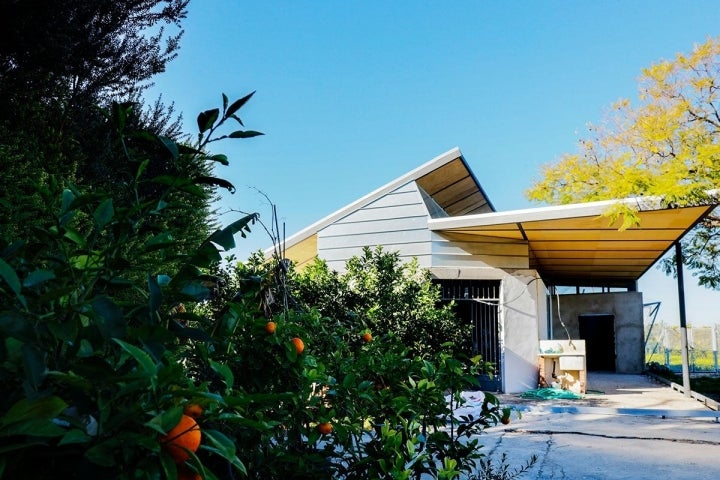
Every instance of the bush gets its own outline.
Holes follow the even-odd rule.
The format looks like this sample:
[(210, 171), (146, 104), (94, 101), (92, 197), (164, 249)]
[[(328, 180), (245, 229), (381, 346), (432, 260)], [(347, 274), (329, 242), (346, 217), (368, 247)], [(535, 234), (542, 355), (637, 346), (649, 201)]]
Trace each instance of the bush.
[[(145, 133), (125, 132), (118, 120), (127, 106), (117, 105), (112, 126), (123, 141), (140, 138), (124, 159), (137, 169), (129, 187), (152, 193), (119, 199), (97, 190), (89, 193), (58, 180), (43, 192), (51, 222), (37, 224), (34, 241), (0, 246), (0, 390), (0, 478), (155, 479), (189, 478), (197, 472), (203, 479), (267, 478), (417, 478), (421, 475), (447, 479), (476, 470), (482, 457), (477, 433), (498, 422), (503, 413), (496, 398), (488, 394), (478, 414), (456, 419), (455, 410), (463, 403), (462, 390), (476, 386), (476, 376), (485, 367), (480, 359), (451, 355), (446, 345), (434, 352), (407, 341), (407, 337), (380, 330), (385, 317), (368, 315), (356, 322), (346, 315), (327, 317), (320, 310), (293, 303), (288, 287), (287, 264), (277, 259), (222, 268), (221, 251), (233, 249), (236, 233), (243, 235), (258, 218), (250, 214), (216, 231), (198, 246), (182, 248), (174, 240), (168, 226), (178, 221), (184, 198), (209, 196), (208, 185), (232, 188), (225, 180), (180, 169), (176, 175), (148, 175), (158, 147), (180, 163), (228, 162), (224, 156), (206, 153), (205, 148), (214, 138), (249, 138), (258, 132), (238, 131), (217, 137), (215, 133), (251, 96), (230, 104), (223, 95), (223, 107), (199, 114), (199, 146), (191, 147)], [(182, 441), (183, 431), (168, 437), (185, 413), (199, 416), (200, 447), (170, 454), (170, 445)], [(422, 306), (429, 319), (434, 317), (428, 302)], [(418, 282), (412, 292), (426, 292)], [(377, 306), (390, 311), (384, 299)]]

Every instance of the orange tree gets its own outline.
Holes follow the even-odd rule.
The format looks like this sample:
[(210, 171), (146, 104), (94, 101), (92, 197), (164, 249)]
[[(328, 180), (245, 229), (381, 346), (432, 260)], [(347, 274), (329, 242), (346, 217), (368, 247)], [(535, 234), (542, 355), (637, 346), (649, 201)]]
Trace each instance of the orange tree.
[[(227, 181), (205, 174), (204, 163), (227, 163), (226, 157), (204, 151), (211, 139), (252, 137), (258, 132), (242, 130), (219, 136), (218, 128), (234, 120), (250, 95), (230, 104), (224, 95), (222, 107), (198, 115), (199, 143), (193, 148), (153, 134), (124, 131), (129, 105), (115, 105), (106, 125), (118, 136), (119, 154), (136, 170), (127, 187), (150, 193), (119, 198), (99, 190), (88, 192), (56, 179), (40, 190), (48, 209), (37, 223), (33, 241), (0, 244), (0, 478), (138, 479), (333, 478), (455, 478), (461, 471), (470, 474), (482, 459), (477, 433), (499, 421), (503, 411), (490, 395), (474, 415), (456, 419), (453, 409), (462, 402), (461, 391), (474, 385), (476, 370), (484, 368), (480, 358), (463, 361), (442, 351), (420, 353), (389, 332), (374, 331), (370, 342), (361, 337), (373, 323), (323, 315), (317, 308), (292, 301), (287, 263), (275, 261), (233, 266), (228, 273), (220, 267), (221, 251), (234, 248), (236, 234), (244, 235), (257, 217), (250, 214), (217, 231), (195, 247), (180, 248), (168, 226), (181, 221), (184, 198), (209, 198), (211, 186), (233, 188)], [(157, 161), (198, 165), (154, 176), (149, 165)]]
[[(248, 430), (237, 424), (235, 431), (238, 453), (252, 478), (407, 478), (430, 474), (431, 478), (451, 478), (461, 472), (471, 474), (483, 457), (478, 435), (486, 427), (498, 422), (502, 414), (496, 398), (487, 394), (485, 404), (473, 414), (459, 419), (454, 410), (463, 403), (462, 391), (477, 388), (476, 375), (487, 367), (479, 357), (470, 359), (452, 352), (447, 342), (433, 351), (415, 349), (415, 343), (406, 346), (402, 336), (365, 320), (367, 304), (356, 302), (353, 312), (339, 300), (349, 295), (336, 275), (320, 265), (309, 275), (297, 273), (285, 263), (256, 254), (248, 262), (217, 269), (217, 276), (233, 287), (224, 293), (231, 296), (229, 302), (216, 300), (197, 308), (209, 316), (232, 318), (225, 328), (234, 332), (220, 335), (233, 344), (223, 348), (229, 353), (223, 360), (234, 380), (235, 388), (261, 399), (275, 394), (278, 404), (253, 403), (256, 422), (262, 422), (266, 429)], [(392, 271), (387, 278), (402, 278), (405, 271), (399, 267), (396, 256), (378, 251), (373, 254)], [(302, 337), (305, 350), (299, 355), (290, 341)], [(300, 288), (324, 293), (313, 297), (296, 295)], [(430, 292), (429, 279), (415, 291)], [(435, 297), (428, 293), (424, 303), (434, 306)], [(270, 320), (276, 328), (271, 333), (265, 328)], [(412, 309), (410, 295), (403, 308)], [(237, 313), (228, 317), (228, 306)], [(246, 316), (239, 322), (234, 315)], [(426, 318), (437, 318), (437, 311)]]
[[(191, 376), (183, 359), (186, 350), (213, 343), (206, 321), (191, 325), (181, 304), (207, 299), (212, 282), (205, 269), (220, 258), (220, 249), (234, 247), (233, 235), (248, 228), (256, 216), (247, 216), (216, 232), (195, 248), (180, 249), (167, 225), (177, 222), (188, 198), (207, 200), (212, 194), (211, 186), (232, 187), (227, 181), (207, 175), (209, 163), (227, 163), (225, 156), (205, 153), (204, 148), (219, 126), (237, 119), (237, 112), (251, 96), (230, 104), (223, 94), (223, 108), (209, 110), (199, 115), (200, 142), (193, 148), (150, 133), (124, 131), (133, 105), (114, 105), (106, 114), (108, 132), (114, 136), (115, 153), (135, 170), (126, 187), (142, 194), (117, 197), (98, 189), (88, 192), (53, 177), (38, 190), (47, 208), (36, 220), (33, 239), (0, 245), (0, 412), (0, 478), (177, 478), (178, 472), (199, 471), (203, 478), (217, 478), (202, 462), (215, 456), (237, 472), (245, 472), (231, 439), (213, 427), (213, 417), (243, 418), (242, 404), (211, 390), (205, 381)], [(162, 439), (179, 424), (186, 402), (203, 403), (209, 420), (199, 419), (203, 440), (197, 452), (186, 451), (188, 461), (177, 465)], [(176, 166), (163, 174), (152, 175), (154, 162)], [(239, 130), (228, 135), (237, 138), (255, 136), (257, 132)], [(222, 366), (214, 364), (215, 371), (223, 372)]]

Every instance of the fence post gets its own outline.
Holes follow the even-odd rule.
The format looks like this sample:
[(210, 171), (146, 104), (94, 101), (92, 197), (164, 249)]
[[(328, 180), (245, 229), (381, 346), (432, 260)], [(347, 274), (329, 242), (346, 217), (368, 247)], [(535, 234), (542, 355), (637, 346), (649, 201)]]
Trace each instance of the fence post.
[(667, 326), (663, 324), (662, 327), (662, 338), (665, 360), (664, 358), (664, 363), (666, 368), (670, 368), (670, 348), (667, 330)]
[(713, 324), (711, 328), (712, 343), (712, 347), (714, 360), (714, 370), (717, 375), (718, 372), (718, 348), (717, 335), (718, 333), (717, 328), (717, 324)]

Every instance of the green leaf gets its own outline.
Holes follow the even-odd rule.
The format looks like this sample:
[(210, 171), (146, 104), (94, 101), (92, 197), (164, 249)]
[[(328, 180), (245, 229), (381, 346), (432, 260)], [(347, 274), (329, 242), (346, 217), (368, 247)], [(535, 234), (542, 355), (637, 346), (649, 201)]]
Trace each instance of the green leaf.
[(67, 405), (63, 400), (55, 396), (50, 396), (34, 400), (22, 399), (13, 404), (7, 412), (2, 418), (0, 425), (5, 426), (15, 423), (23, 422), (34, 419), (43, 419), (50, 420), (60, 415)]
[(64, 189), (62, 193), (61, 214), (67, 213), (69, 209), (75, 200), (75, 196), (73, 192), (69, 189)]
[(0, 436), (25, 435), (48, 437), (64, 435), (66, 430), (53, 422), (68, 406), (60, 397), (50, 396), (34, 400), (21, 399), (12, 406), (2, 418), (0, 425)]
[(179, 149), (177, 143), (173, 140), (169, 138), (162, 136), (157, 136), (157, 138), (160, 142), (168, 151), (172, 156), (173, 159), (177, 159), (179, 155)]
[(144, 250), (146, 253), (162, 249), (173, 245), (176, 243), (171, 233), (169, 232), (164, 232), (152, 237), (145, 242), (144, 246)]
[(184, 285), (181, 291), (182, 294), (193, 298), (194, 300), (199, 301), (206, 300), (210, 295), (210, 290), (206, 287), (199, 283), (195, 282), (191, 282), (185, 285)]
[(26, 342), (32, 342), (37, 340), (31, 324), (25, 320), (23, 316), (17, 312), (11, 311), (0, 312), (0, 332), (10, 337), (13, 337)]
[(164, 435), (175, 426), (179, 423), (183, 413), (183, 406), (176, 406), (160, 413), (144, 424), (146, 426), (154, 430), (163, 435)]
[(60, 441), (58, 445), (63, 445), (81, 443), (87, 443), (92, 439), (87, 433), (82, 430), (78, 429), (72, 429), (66, 433)]
[(207, 110), (199, 114), (197, 118), (197, 122), (199, 130), (199, 133), (203, 133), (211, 128), (219, 116), (219, 109), (215, 108), (216, 109)]
[(112, 339), (125, 351), (135, 359), (143, 371), (149, 374), (154, 374), (157, 372), (157, 368), (151, 357), (141, 349), (133, 345), (116, 338)]
[(96, 254), (84, 255), (77, 255), (70, 258), (69, 262), (72, 267), (79, 270), (84, 270), (95, 269), (100, 268), (102, 264), (101, 257)]
[(149, 164), (149, 159), (144, 159), (141, 163), (138, 168), (135, 175), (135, 180), (138, 181), (146, 170)]
[(158, 283), (158, 277), (153, 276), (149, 274), (148, 275), (149, 302), (150, 323), (154, 324), (155, 315), (158, 311), (162, 305), (163, 297), (161, 289)]
[(248, 102), (250, 98), (254, 95), (255, 91), (254, 91), (249, 94), (232, 103), (228, 109), (225, 112), (224, 118), (228, 118), (234, 114), (243, 106)]
[(222, 93), (223, 108), (223, 112), (226, 112), (227, 110), (228, 105), (229, 101), (227, 95), (224, 93)]
[(2, 277), (16, 295), (19, 296), (21, 291), (21, 283), (16, 273), (13, 268), (2, 259), (0, 257), (0, 277)]
[(222, 164), (226, 166), (229, 165), (228, 157), (226, 155), (222, 154), (217, 154), (210, 156), (206, 157), (207, 159), (215, 161)]
[(119, 338), (125, 337), (127, 325), (122, 309), (109, 297), (105, 296), (99, 296), (92, 300), (92, 308), (95, 315), (95, 323), (104, 339), (109, 339), (114, 337)]
[(26, 375), (26, 379), (31, 387), (36, 390), (41, 384), (44, 379), (47, 368), (45, 362), (45, 357), (41, 351), (33, 344), (25, 343), (21, 348), (23, 364)]
[(227, 364), (213, 361), (214, 360), (210, 360), (210, 366), (217, 374), (221, 376), (228, 389), (232, 389), (234, 382), (234, 376), (231, 370)]
[(210, 185), (218, 186), (226, 189), (231, 193), (235, 193), (236, 190), (233, 184), (226, 180), (220, 178), (205, 176), (194, 177), (193, 182), (197, 184)]
[(247, 229), (249, 224), (254, 224), (257, 218), (257, 214), (250, 214), (234, 222), (222, 229), (215, 231), (209, 238), (209, 240), (223, 247), (226, 251), (235, 247), (234, 234), (244, 229)]
[(23, 286), (27, 288), (36, 286), (49, 280), (57, 278), (52, 270), (35, 270), (26, 277), (23, 282)]
[(114, 209), (112, 199), (108, 198), (101, 203), (93, 213), (93, 217), (96, 225), (98, 229), (102, 229), (111, 221), (114, 215)]
[(242, 462), (236, 457), (236, 448), (234, 442), (224, 434), (219, 431), (211, 429), (204, 429), (203, 434), (211, 446), (205, 445), (201, 445), (201, 448), (213, 451), (227, 460), (244, 475), (247, 474), (246, 468)]
[(115, 452), (118, 447), (118, 440), (114, 439), (110, 439), (92, 447), (85, 452), (84, 456), (93, 463), (101, 466), (110, 467), (114, 466), (116, 463), (114, 456)]
[(228, 135), (229, 138), (250, 138), (258, 136), (264, 135), (263, 133), (251, 130), (245, 131), (238, 130)]
[(84, 238), (76, 231), (71, 229), (67, 229), (64, 234), (64, 237), (70, 240), (82, 248), (86, 248), (86, 243)]
[(178, 150), (180, 154), (187, 155), (205, 155), (205, 152), (202, 151), (185, 144), (178, 144)]

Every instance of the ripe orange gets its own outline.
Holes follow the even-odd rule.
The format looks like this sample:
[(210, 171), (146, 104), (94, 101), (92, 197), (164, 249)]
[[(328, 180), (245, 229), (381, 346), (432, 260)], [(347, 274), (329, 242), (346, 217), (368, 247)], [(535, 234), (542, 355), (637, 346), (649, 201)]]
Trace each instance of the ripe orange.
[(317, 425), (317, 428), (320, 433), (324, 435), (331, 433), (333, 429), (332, 424), (328, 422), (322, 422)]
[(189, 455), (186, 449), (195, 453), (199, 447), (201, 440), (201, 431), (196, 421), (191, 417), (187, 415), (183, 415), (177, 425), (170, 430), (166, 435), (159, 439), (164, 449), (172, 456), (176, 463), (182, 463), (188, 459)]
[(503, 416), (501, 419), (501, 423), (505, 424), (503, 425), (508, 425), (510, 422), (510, 417)]
[(367, 343), (369, 343), (373, 338), (371, 333), (370, 332), (366, 332), (362, 335), (362, 339)]
[(305, 348), (305, 346), (303, 340), (297, 337), (295, 337), (290, 340), (293, 344), (298, 355), (302, 354)]
[(276, 326), (275, 322), (271, 321), (268, 321), (265, 326), (265, 331), (269, 334), (274, 334), (276, 330)]
[(203, 407), (197, 404), (186, 404), (183, 413), (186, 415), (195, 419), (197, 419), (202, 415), (203, 411)]

